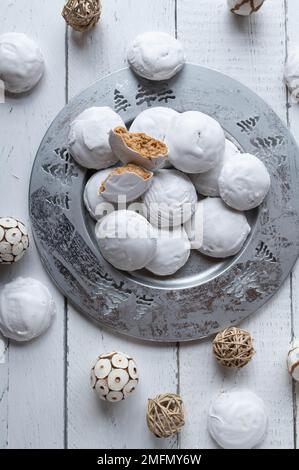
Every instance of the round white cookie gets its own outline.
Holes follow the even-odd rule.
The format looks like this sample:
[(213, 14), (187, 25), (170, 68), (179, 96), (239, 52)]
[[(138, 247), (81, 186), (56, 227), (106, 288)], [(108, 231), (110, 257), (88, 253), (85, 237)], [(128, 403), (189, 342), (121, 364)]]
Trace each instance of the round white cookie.
[(285, 65), (284, 77), (287, 86), (290, 91), (295, 102), (299, 103), (299, 47), (289, 52), (287, 61)]
[[(130, 132), (143, 132), (152, 137), (163, 142), (168, 145), (167, 139), (167, 135), (170, 127), (173, 120), (178, 114), (174, 109), (165, 107), (154, 107), (145, 110), (139, 114), (133, 122), (130, 128)], [(164, 164), (163, 168), (167, 168), (170, 166), (170, 162), (168, 160)]]
[(154, 107), (145, 110), (140, 113), (135, 119), (132, 124), (130, 128), (130, 132), (143, 132), (152, 137), (163, 142), (167, 143), (166, 137), (170, 127), (173, 120), (178, 114), (178, 112), (171, 108), (165, 107)]
[(186, 232), (183, 227), (178, 227), (170, 231), (162, 229), (160, 230), (156, 230), (157, 244), (155, 255), (151, 262), (146, 265), (146, 269), (159, 276), (168, 276), (174, 274), (186, 264), (190, 255), (190, 243)]
[(247, 16), (258, 11), (261, 7), (263, 4), (265, 0), (227, 0), (227, 2), (228, 6), (232, 13), (234, 13), (241, 16)]
[(4, 336), (17, 341), (29, 341), (44, 333), (50, 326), (54, 318), (56, 310), (54, 301), (47, 287), (39, 281), (34, 279), (19, 277), (7, 284), (1, 289), (0, 298), (0, 331)]
[(136, 74), (147, 79), (156, 81), (169, 79), (175, 75), (183, 68), (185, 61), (185, 56), (182, 44), (178, 40), (166, 33), (162, 32), (148, 32), (139, 35), (135, 38), (128, 51), (128, 62)]
[(108, 107), (93, 107), (87, 109), (77, 117), (71, 124), (68, 139), (68, 144), (69, 150), (74, 159), (83, 167), (91, 169), (103, 169), (114, 165), (118, 160), (112, 151), (109, 142), (109, 134), (111, 129), (120, 126), (124, 126), (124, 123), (120, 116)]
[(12, 93), (23, 93), (32, 89), (40, 80), (44, 72), (44, 60), (42, 52), (36, 43), (26, 35), (22, 33), (11, 32), (5, 33), (0, 36), (0, 79), (4, 82), (5, 90)]
[(266, 196), (269, 190), (271, 182), (270, 176), (267, 169), (261, 160), (255, 156), (250, 154), (241, 154), (239, 158), (231, 159), (224, 164), (218, 181), (220, 194), (223, 200), (232, 208), (242, 211), (253, 209), (261, 204)]
[(215, 167), (220, 161), (223, 156), (225, 148), (225, 137), (223, 129), (217, 121), (211, 117), (203, 113), (196, 111), (189, 111), (177, 115), (172, 124), (167, 135), (167, 139), (169, 150), (169, 162), (176, 168), (187, 173), (201, 173), (206, 172)]
[(141, 167), (134, 164), (130, 164), (112, 169), (103, 183), (100, 189), (102, 195), (108, 202), (117, 203), (121, 202), (125, 203), (135, 201), (143, 194), (147, 191), (151, 184), (153, 177), (153, 173)]
[(199, 173), (190, 175), (190, 178), (199, 194), (206, 196), (216, 197), (220, 195), (218, 181), (220, 174), (224, 164), (231, 158), (239, 154), (240, 154), (239, 149), (230, 141), (226, 138), (225, 145), (225, 150), (223, 156), (220, 161), (215, 167), (208, 171), (204, 173)]
[(234, 389), (230, 391), (221, 393), (212, 403), (209, 410), (208, 421), (208, 430), (215, 441), (224, 449), (252, 449), (262, 442), (266, 434), (268, 421), (266, 410), (263, 400), (250, 390), (240, 389)]
[(148, 220), (155, 226), (165, 228), (171, 228), (181, 225), (190, 219), (195, 210), (197, 201), (197, 196), (196, 191), (192, 183), (188, 177), (179, 171), (170, 169), (170, 170), (163, 169), (157, 171), (150, 187), (147, 192), (143, 195), (143, 201), (145, 206), (144, 210), (146, 211)]
[(106, 260), (116, 268), (125, 271), (133, 271), (144, 268), (154, 257), (156, 248), (156, 242), (151, 225), (144, 217), (132, 211), (126, 210), (118, 210), (104, 217), (96, 226), (96, 236), (101, 253)]
[(241, 212), (236, 211), (227, 206), (220, 198), (206, 198), (199, 202), (194, 215), (190, 221), (185, 226), (188, 235), (191, 242), (192, 248), (197, 249), (202, 253), (208, 256), (216, 258), (225, 258), (237, 254), (241, 249), (251, 230), (245, 215)]
[(111, 172), (111, 169), (105, 169), (97, 172), (89, 179), (85, 187), (83, 197), (85, 206), (92, 218), (96, 220), (100, 220), (103, 216), (112, 211), (114, 206), (105, 199), (99, 191), (102, 184), (104, 182)]

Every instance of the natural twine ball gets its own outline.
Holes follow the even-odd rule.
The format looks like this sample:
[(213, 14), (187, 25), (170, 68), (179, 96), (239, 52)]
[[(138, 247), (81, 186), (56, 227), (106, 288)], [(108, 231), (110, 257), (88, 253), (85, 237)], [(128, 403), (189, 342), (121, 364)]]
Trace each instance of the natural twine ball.
[(151, 432), (158, 438), (166, 438), (180, 431), (185, 423), (184, 408), (182, 399), (179, 395), (170, 393), (161, 394), (152, 399), (148, 399), (147, 412), (147, 424)]
[(101, 15), (101, 4), (100, 0), (68, 0), (63, 8), (62, 15), (67, 23), (69, 25), (74, 29), (79, 32), (83, 32), (87, 31), (95, 26), (99, 20)]
[(219, 363), (224, 366), (230, 368), (241, 368), (247, 364), (252, 358), (255, 353), (253, 346), (253, 341), (249, 332), (235, 327), (230, 327), (218, 333), (213, 342), (213, 351)]

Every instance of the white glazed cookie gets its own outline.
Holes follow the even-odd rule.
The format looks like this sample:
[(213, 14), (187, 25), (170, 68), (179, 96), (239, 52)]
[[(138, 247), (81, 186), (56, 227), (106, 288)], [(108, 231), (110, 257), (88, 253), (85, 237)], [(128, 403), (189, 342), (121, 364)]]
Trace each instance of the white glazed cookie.
[(185, 56), (182, 44), (178, 40), (166, 33), (160, 32), (147, 32), (136, 37), (133, 42), (128, 52), (128, 62), (137, 75), (148, 79), (156, 81), (169, 79), (179, 72), (185, 64)]
[(172, 124), (167, 135), (167, 140), (169, 148), (169, 161), (177, 169), (187, 173), (201, 173), (206, 172), (215, 167), (220, 161), (223, 156), (225, 148), (225, 137), (224, 132), (219, 123), (211, 117), (203, 113), (196, 111), (189, 111), (177, 115)]
[(175, 273), (187, 263), (190, 253), (190, 243), (186, 232), (183, 227), (178, 227), (170, 231), (162, 229), (160, 230), (156, 230), (157, 242), (157, 246), (154, 258), (152, 260), (146, 267), (150, 272), (159, 276), (168, 276)]
[(153, 234), (152, 228), (148, 221), (142, 216), (130, 210), (118, 210), (104, 217), (96, 226), (96, 236), (100, 250), (104, 258), (117, 269), (128, 271), (133, 271), (144, 268), (154, 257), (156, 248), (156, 241)]
[(231, 12), (242, 16), (247, 16), (258, 11), (260, 9), (263, 4), (265, 0), (227, 0), (228, 6)]
[(169, 170), (163, 169), (156, 172), (151, 186), (143, 196), (143, 200), (148, 219), (154, 226), (166, 228), (170, 228), (181, 225), (190, 219), (195, 210), (197, 201), (197, 195), (194, 187), (188, 176), (176, 170)]
[(250, 154), (241, 154), (239, 158), (231, 159), (224, 164), (218, 181), (221, 198), (232, 208), (242, 211), (253, 209), (261, 204), (266, 196), (269, 190), (271, 182), (270, 176), (265, 166), (261, 160), (255, 156)]
[(128, 164), (121, 167), (117, 167), (110, 171), (100, 188), (100, 194), (108, 201), (114, 203), (122, 202), (125, 203), (137, 200), (140, 196), (146, 192), (152, 183), (153, 173), (135, 164)]
[(199, 194), (206, 196), (216, 197), (220, 195), (218, 181), (220, 174), (224, 164), (231, 158), (239, 154), (240, 154), (239, 149), (230, 141), (226, 138), (225, 149), (224, 154), (220, 161), (215, 167), (208, 171), (204, 173), (198, 173), (189, 176)]
[(206, 198), (199, 202), (194, 215), (190, 221), (185, 226), (185, 227), (193, 248), (208, 256), (216, 258), (225, 258), (237, 254), (244, 244), (251, 230), (245, 215), (241, 212), (236, 211), (227, 206), (220, 198)]
[(292, 95), (293, 98), (298, 104), (299, 100), (299, 47), (289, 52), (287, 61), (285, 65), (284, 77), (287, 86)]
[(93, 107), (87, 109), (77, 117), (71, 124), (68, 139), (68, 144), (69, 150), (74, 159), (83, 167), (91, 169), (103, 169), (114, 165), (118, 160), (112, 151), (109, 142), (109, 133), (111, 129), (117, 126), (124, 126), (123, 119), (109, 107)]
[[(161, 141), (168, 145), (167, 139), (167, 135), (170, 128), (172, 122), (178, 113), (174, 109), (165, 107), (154, 107), (145, 110), (139, 114), (133, 122), (130, 128), (130, 132), (143, 132), (151, 136), (156, 139)], [(168, 168), (170, 165), (168, 159), (164, 164), (163, 168)]]
[(54, 318), (56, 310), (54, 301), (47, 287), (39, 281), (31, 278), (17, 278), (7, 284), (1, 289), (0, 296), (0, 330), (3, 335), (16, 341), (29, 341), (44, 333), (50, 326)]
[(100, 220), (105, 215), (105, 211), (109, 209), (112, 211), (113, 205), (108, 203), (103, 197), (100, 192), (100, 188), (102, 184), (109, 175), (111, 173), (111, 169), (105, 169), (99, 171), (92, 175), (86, 184), (83, 197), (85, 206), (89, 213), (92, 218), (96, 220)]
[(31, 90), (40, 80), (44, 72), (44, 60), (42, 52), (36, 43), (26, 35), (22, 33), (11, 32), (9, 33), (5, 33), (0, 36), (0, 79), (4, 81), (5, 90), (12, 93), (23, 93)]
[(215, 441), (224, 449), (252, 449), (262, 442), (265, 436), (267, 429), (268, 420), (265, 407), (263, 400), (251, 391), (243, 389), (234, 389), (230, 391), (221, 393), (212, 403), (209, 410), (208, 421), (208, 430)]
[(133, 122), (130, 128), (130, 132), (143, 132), (158, 140), (165, 142), (167, 145), (166, 137), (169, 129), (173, 120), (178, 114), (174, 109), (165, 107), (154, 107), (145, 110), (140, 113)]

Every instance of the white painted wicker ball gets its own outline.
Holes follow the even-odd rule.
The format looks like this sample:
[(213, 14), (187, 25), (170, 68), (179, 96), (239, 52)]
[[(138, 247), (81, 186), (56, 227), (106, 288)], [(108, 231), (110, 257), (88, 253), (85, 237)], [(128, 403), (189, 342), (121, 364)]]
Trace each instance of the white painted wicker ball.
[(118, 402), (125, 399), (132, 394), (137, 386), (139, 377), (136, 364), (132, 357), (126, 354), (114, 351), (109, 353), (100, 355), (91, 369), (91, 386), (96, 392), (100, 399), (110, 402)]
[(24, 224), (18, 220), (12, 217), (4, 217), (0, 219), (0, 264), (11, 264), (19, 261), (24, 255), (29, 246), (28, 232)]

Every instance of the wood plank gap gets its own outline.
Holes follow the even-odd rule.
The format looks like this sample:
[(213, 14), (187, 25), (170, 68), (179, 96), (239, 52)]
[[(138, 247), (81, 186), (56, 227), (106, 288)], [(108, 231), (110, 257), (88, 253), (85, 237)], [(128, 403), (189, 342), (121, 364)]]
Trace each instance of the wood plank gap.
[(292, 382), (292, 387), (293, 405), (294, 423), (294, 448), (296, 451), (297, 447), (297, 439), (298, 435), (297, 430), (297, 400), (296, 387), (296, 383), (294, 379)]
[(69, 28), (67, 24), (66, 23), (65, 32), (65, 103), (68, 104), (69, 98)]
[[(176, 343), (176, 355), (177, 375), (176, 374), (177, 381), (177, 394), (180, 395), (180, 342)], [(178, 37), (178, 7), (177, 0), (175, 0), (174, 7), (174, 12), (175, 34), (176, 40)], [(179, 449), (181, 448), (181, 444), (180, 433), (178, 433), (177, 436), (177, 448)]]
[[(293, 429), (294, 449), (297, 449), (297, 403), (296, 384), (294, 380), (292, 380), (292, 390), (293, 412)], [(291, 338), (294, 339), (295, 335), (294, 314), (293, 291), (293, 271), (290, 274), (290, 298), (291, 320)], [(287, 0), (284, 0), (285, 20), (285, 61), (288, 57), (288, 4)], [(289, 108), (290, 110), (289, 93), (286, 85), (286, 115), (287, 125), (290, 130), (291, 125), (290, 120), (290, 115)]]
[[(285, 60), (287, 60), (288, 56), (288, 5), (287, 0), (284, 0), (285, 20)], [(286, 96), (286, 115), (287, 125), (290, 130), (290, 115), (289, 110), (290, 108), (289, 95), (287, 86), (285, 86)], [(293, 315), (293, 310), (292, 313), (292, 328), (294, 328)], [(291, 272), (291, 276), (292, 278), (292, 274)], [(291, 282), (292, 284), (292, 280), (291, 278)]]
[[(180, 342), (176, 343), (176, 362), (177, 372), (176, 376), (177, 382), (177, 395), (180, 395), (180, 354)], [(177, 449), (179, 449), (181, 448), (181, 444), (180, 433), (178, 433), (177, 436)]]
[(68, 301), (66, 297), (64, 299), (64, 449), (68, 449)]
[(175, 0), (175, 6), (174, 10), (175, 16), (175, 36), (177, 39), (178, 35), (178, 16), (177, 18), (178, 9), (177, 0)]
[[(9, 348), (10, 344), (10, 340), (8, 338), (7, 343), (7, 352), (6, 350), (8, 367), (7, 378), (7, 389), (6, 387), (7, 393), (7, 397), (9, 396), (10, 377), (9, 360), (9, 353), (10, 349)], [(7, 450), (9, 446), (9, 422), (8, 418), (9, 414), (9, 402), (7, 398), (7, 415), (6, 432), (6, 446)]]
[[(297, 401), (296, 384), (295, 380), (292, 380), (292, 391), (293, 413), (293, 433), (294, 445), (294, 449), (297, 449)], [(294, 319), (294, 314), (293, 293), (293, 274), (291, 271), (290, 278), (290, 295), (291, 317), (291, 337), (293, 340), (295, 336)]]
[[(64, 448), (68, 450), (68, 301), (67, 297), (64, 297)], [(66, 23), (65, 30), (65, 104), (68, 104), (69, 100), (69, 27)]]

